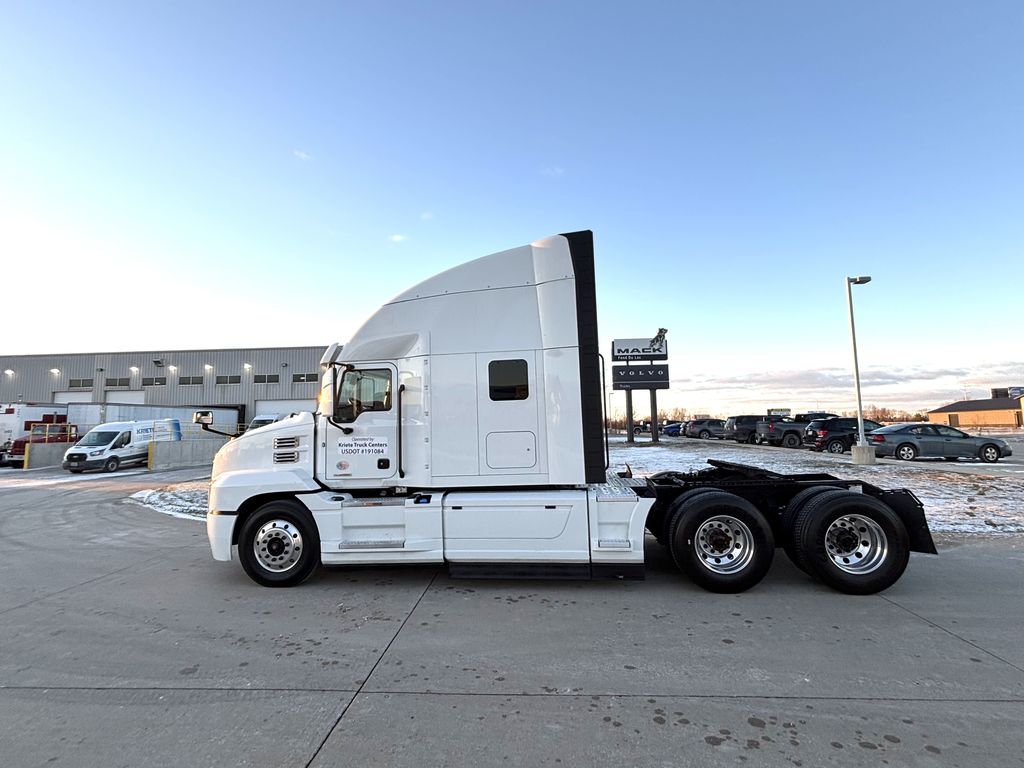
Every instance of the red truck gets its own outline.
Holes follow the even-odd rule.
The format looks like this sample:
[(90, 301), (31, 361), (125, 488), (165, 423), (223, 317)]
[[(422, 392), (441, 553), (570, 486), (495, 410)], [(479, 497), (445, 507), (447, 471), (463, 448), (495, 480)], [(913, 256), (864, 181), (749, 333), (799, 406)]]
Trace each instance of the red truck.
[(4, 459), (7, 465), (17, 468), (24, 467), (27, 443), (61, 443), (72, 444), (78, 441), (79, 436), (77, 425), (47, 422), (48, 423), (32, 423), (28, 431), (29, 435), (14, 439)]

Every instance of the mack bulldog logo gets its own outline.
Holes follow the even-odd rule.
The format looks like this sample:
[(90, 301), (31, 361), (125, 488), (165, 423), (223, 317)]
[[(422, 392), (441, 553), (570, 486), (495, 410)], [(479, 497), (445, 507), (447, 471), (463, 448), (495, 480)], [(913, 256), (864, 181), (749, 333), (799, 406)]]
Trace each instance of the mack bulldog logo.
[(662, 332), (653, 338), (613, 339), (612, 352), (612, 361), (631, 361), (638, 360), (651, 361), (668, 359), (667, 346), (667, 340)]

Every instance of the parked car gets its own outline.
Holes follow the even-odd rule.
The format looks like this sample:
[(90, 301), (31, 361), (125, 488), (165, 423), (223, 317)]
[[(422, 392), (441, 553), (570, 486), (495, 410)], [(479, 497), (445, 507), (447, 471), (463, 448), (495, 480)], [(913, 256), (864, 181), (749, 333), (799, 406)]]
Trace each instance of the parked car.
[[(815, 450), (839, 454), (849, 451), (858, 439), (858, 419), (851, 417), (834, 417), (825, 419), (817, 419), (810, 422), (804, 429), (803, 444)], [(865, 433), (881, 428), (882, 424), (866, 419), (864, 423)]]
[(789, 448), (798, 448), (802, 445), (804, 430), (811, 421), (835, 417), (835, 414), (819, 412), (797, 414), (792, 417), (786, 417), (776, 421), (762, 421), (757, 424), (757, 436), (755, 440), (758, 444), (782, 445)]
[(756, 439), (756, 430), (758, 422), (765, 421), (779, 421), (785, 417), (779, 415), (740, 415), (727, 418), (724, 425), (723, 439), (731, 439), (741, 443), (754, 443)]
[(669, 436), (679, 436), (681, 433), (681, 422), (668, 422), (661, 430), (662, 434)]
[(883, 457), (893, 456), (899, 459), (908, 461), (920, 457), (940, 457), (948, 461), (955, 461), (960, 458), (978, 458), (985, 462), (993, 463), (1004, 457), (1012, 455), (1012, 449), (1006, 441), (988, 436), (975, 437), (949, 426), (925, 423), (904, 423), (882, 427), (873, 431), (867, 436), (869, 444), (874, 447), (876, 456)]
[(725, 424), (723, 420), (719, 419), (697, 419), (689, 422), (686, 428), (685, 436), (703, 439), (708, 439), (712, 437), (720, 439), (724, 439), (725, 429)]

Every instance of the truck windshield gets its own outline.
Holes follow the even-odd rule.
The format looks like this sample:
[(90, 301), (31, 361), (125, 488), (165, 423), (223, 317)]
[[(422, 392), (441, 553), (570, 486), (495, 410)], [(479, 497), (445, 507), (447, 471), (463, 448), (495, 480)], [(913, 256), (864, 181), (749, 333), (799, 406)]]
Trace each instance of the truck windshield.
[(119, 433), (115, 431), (91, 431), (85, 435), (85, 437), (76, 444), (80, 446), (100, 446), (107, 445), (113, 441)]

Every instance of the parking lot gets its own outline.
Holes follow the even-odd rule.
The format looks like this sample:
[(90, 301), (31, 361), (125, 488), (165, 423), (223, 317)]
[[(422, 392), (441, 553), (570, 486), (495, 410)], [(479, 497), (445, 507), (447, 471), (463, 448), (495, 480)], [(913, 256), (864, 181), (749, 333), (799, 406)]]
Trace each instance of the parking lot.
[[(746, 594), (721, 596), (705, 593), (682, 579), (650, 538), (646, 582), (455, 581), (438, 567), (324, 570), (297, 590), (268, 590), (252, 584), (237, 565), (212, 562), (201, 522), (159, 513), (127, 498), (143, 490), (196, 486), (204, 471), (71, 476), (55, 471), (0, 473), (0, 532), (6, 545), (0, 599), (0, 737), (6, 766), (248, 765), (252, 766), (629, 764), (634, 765), (1021, 765), (1024, 748), (1024, 646), (1018, 640), (1024, 617), (1024, 538), (994, 527), (992, 535), (939, 534), (940, 557), (914, 555), (904, 578), (882, 595), (850, 598), (817, 586), (779, 555), (766, 581)], [(733, 450), (733, 446), (686, 441), (697, 448), (616, 446), (612, 457), (656, 464), (661, 450), (683, 463)], [(950, 468), (913, 464), (922, 486), (949, 486)], [(986, 479), (960, 472), (971, 481), (1019, 494), (1020, 476)], [(834, 457), (814, 456), (847, 477), (854, 468)], [(735, 446), (751, 458), (788, 453)], [(982, 518), (994, 514), (983, 497), (975, 504)]]

